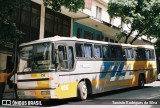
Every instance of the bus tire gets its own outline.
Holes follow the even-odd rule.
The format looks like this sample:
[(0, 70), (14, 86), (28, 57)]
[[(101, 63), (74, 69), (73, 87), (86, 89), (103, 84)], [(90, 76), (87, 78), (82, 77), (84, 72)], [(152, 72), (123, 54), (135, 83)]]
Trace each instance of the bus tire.
[(78, 99), (82, 100), (86, 100), (87, 98), (88, 92), (86, 84), (84, 81), (81, 81), (78, 85)]
[(138, 86), (139, 89), (144, 88), (145, 80), (144, 75), (139, 75)]

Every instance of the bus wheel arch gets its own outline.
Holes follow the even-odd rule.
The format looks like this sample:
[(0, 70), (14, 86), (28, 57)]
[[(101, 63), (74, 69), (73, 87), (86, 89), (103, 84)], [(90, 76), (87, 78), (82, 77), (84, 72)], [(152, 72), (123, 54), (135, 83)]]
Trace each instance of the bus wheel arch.
[(77, 96), (80, 100), (84, 100), (87, 99), (88, 94), (92, 94), (92, 87), (91, 83), (89, 79), (83, 79), (79, 81), (77, 88)]
[(144, 88), (144, 84), (146, 83), (146, 79), (144, 73), (140, 73), (138, 79), (138, 88), (141, 88), (139, 89)]

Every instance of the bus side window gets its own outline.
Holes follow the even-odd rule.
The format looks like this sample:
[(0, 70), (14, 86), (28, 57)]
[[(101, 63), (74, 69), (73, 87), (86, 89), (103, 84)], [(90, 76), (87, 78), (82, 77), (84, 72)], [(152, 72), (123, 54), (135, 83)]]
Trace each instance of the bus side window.
[(151, 59), (150, 58), (150, 50), (145, 50), (145, 52), (147, 60)]
[(122, 48), (122, 55), (123, 59), (126, 59), (127, 57), (126, 48)]
[(138, 48), (136, 51), (136, 59), (141, 60), (147, 59), (146, 58), (145, 50), (141, 48)]
[(151, 57), (149, 58), (154, 59), (155, 59), (155, 54), (154, 50), (150, 50), (150, 53)]
[(134, 50), (131, 48), (129, 48), (128, 51), (129, 54), (131, 59), (134, 59), (135, 55), (134, 57)]
[(145, 51), (146, 57), (148, 60), (152, 60), (156, 58), (155, 57), (154, 50), (148, 50), (150, 49), (146, 50)]
[(110, 55), (108, 46), (104, 46), (102, 47), (103, 51), (103, 57), (104, 59), (108, 59), (110, 57), (109, 53)]
[(74, 58), (73, 47), (71, 46), (69, 46), (69, 65), (70, 69), (73, 69), (74, 63)]
[(125, 53), (127, 59), (134, 59), (134, 53), (132, 48), (126, 48), (124, 49)]
[(94, 56), (97, 58), (102, 58), (101, 47), (100, 45), (94, 45)]
[(86, 58), (92, 58), (92, 54), (93, 56), (92, 51), (92, 44), (84, 44), (84, 51), (85, 55), (84, 53), (85, 57)]
[(61, 70), (66, 69), (68, 69), (68, 62), (67, 53), (66, 46), (61, 45), (59, 46), (58, 47), (58, 54), (59, 58), (60, 68)]
[(122, 52), (122, 48), (118, 46), (112, 46), (110, 47), (111, 53), (112, 58), (117, 59), (122, 59), (123, 57)]
[(83, 44), (78, 43), (77, 42), (75, 46), (76, 50), (76, 57), (84, 57), (84, 48)]
[(116, 51), (115, 47), (110, 46), (111, 56), (112, 60), (114, 58), (116, 58)]

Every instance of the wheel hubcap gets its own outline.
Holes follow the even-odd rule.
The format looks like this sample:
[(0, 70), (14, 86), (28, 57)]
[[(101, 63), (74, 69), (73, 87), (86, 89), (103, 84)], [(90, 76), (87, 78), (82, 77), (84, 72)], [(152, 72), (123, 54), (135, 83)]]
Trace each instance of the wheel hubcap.
[(83, 86), (83, 90), (82, 88), (83, 92), (83, 96), (87, 95), (87, 88), (84, 84)]

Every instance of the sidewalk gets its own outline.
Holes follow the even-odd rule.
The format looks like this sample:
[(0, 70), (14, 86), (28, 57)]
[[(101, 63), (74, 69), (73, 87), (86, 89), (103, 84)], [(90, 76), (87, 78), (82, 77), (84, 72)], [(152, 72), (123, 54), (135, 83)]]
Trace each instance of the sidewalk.
[(3, 95), (3, 99), (14, 99), (14, 89), (12, 88), (13, 89), (9, 89), (8, 85), (6, 83), (5, 90)]

